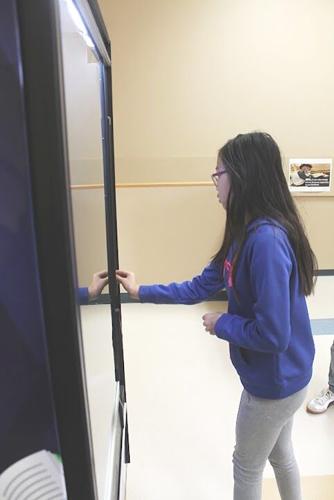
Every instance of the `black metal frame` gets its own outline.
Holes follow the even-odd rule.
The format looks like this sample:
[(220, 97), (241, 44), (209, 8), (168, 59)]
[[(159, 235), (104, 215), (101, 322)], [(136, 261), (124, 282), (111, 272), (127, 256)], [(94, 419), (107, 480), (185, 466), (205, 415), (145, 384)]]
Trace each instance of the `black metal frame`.
[[(115, 187), (116, 183), (115, 178), (114, 149), (113, 117), (112, 100), (112, 68), (104, 65), (102, 71), (102, 101), (101, 105), (102, 109), (108, 110), (108, 114), (103, 115), (102, 128), (104, 151), (104, 186), (106, 217), (106, 235), (109, 277), (109, 291), (111, 306), (113, 337), (113, 344), (115, 363), (115, 374), (116, 380), (120, 382), (121, 400), (121, 404), (126, 403), (126, 392), (123, 348), (120, 289), (117, 281), (115, 272), (119, 267), (118, 253), (117, 222), (116, 194)], [(128, 418), (124, 424), (126, 437), (125, 441), (126, 445), (125, 455), (126, 459), (126, 464), (130, 462), (129, 440), (128, 433)], [(111, 59), (111, 54), (110, 41), (108, 40), (106, 48)], [(90, 5), (95, 2), (89, 1)], [(103, 26), (98, 27), (103, 30)]]
[(89, 5), (91, 11), (96, 22), (103, 40), (105, 46), (110, 57), (110, 41), (106, 26), (105, 25), (100, 9), (96, 0), (86, 0)]
[[(83, 354), (77, 298), (75, 291), (77, 284), (72, 216), (69, 176), (61, 49), (59, 10), (55, 0), (16, 0), (19, 23), (27, 129), (36, 237), (49, 364), (61, 452), (63, 459), (68, 499), (92, 500), (97, 498), (97, 493), (91, 437)], [(116, 378), (122, 389), (121, 401), (126, 401), (119, 287), (115, 278), (115, 270), (118, 266), (116, 212), (111, 95), (111, 68), (103, 65), (103, 110), (108, 110), (103, 124), (104, 148), (104, 164), (108, 260), (112, 309), (113, 339)], [(110, 42), (96, 0), (87, 0), (107, 49), (110, 56)], [(128, 433), (126, 424), (127, 460), (129, 462)]]

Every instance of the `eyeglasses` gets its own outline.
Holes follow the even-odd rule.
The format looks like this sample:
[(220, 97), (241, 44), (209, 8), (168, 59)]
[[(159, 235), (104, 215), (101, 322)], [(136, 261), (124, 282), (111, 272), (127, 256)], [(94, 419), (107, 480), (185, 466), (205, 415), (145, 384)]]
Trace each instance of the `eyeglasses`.
[(218, 180), (220, 176), (227, 173), (227, 171), (225, 170), (221, 170), (223, 171), (219, 171), (212, 174), (211, 177), (214, 184), (216, 187), (218, 184)]

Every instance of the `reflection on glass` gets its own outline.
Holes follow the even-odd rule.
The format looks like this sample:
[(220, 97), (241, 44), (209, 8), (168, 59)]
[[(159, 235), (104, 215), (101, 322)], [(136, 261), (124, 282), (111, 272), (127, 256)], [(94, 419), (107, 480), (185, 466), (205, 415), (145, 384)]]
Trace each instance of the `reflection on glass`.
[[(103, 156), (101, 122), (101, 66), (91, 47), (92, 43), (83, 27), (73, 13), (73, 6), (70, 0), (59, 0), (61, 15), (61, 27), (68, 143), (71, 185), (103, 184)], [(83, 342), (89, 405), (99, 499), (105, 498), (106, 471), (115, 393), (114, 359), (112, 345), (112, 329), (109, 305), (81, 307)], [(107, 260), (105, 224), (104, 191), (100, 189), (71, 190), (79, 287), (88, 286), (94, 272), (107, 269)], [(94, 241), (94, 253), (89, 253), (90, 243)]]

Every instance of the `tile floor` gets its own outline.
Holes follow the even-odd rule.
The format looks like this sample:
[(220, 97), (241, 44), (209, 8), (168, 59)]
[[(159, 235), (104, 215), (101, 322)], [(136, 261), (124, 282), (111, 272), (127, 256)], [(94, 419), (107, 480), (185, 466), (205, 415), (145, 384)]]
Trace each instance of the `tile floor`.
[[(234, 424), (242, 387), (229, 359), (227, 344), (204, 332), (200, 318), (206, 311), (225, 311), (225, 302), (211, 302), (193, 306), (134, 304), (123, 304), (122, 311), (130, 439), (131, 463), (128, 467), (127, 500), (232, 500), (232, 466), (231, 459), (234, 443)], [(113, 399), (113, 369), (110, 338), (109, 306), (82, 306), (82, 323), (97, 476), (101, 500), (103, 496), (109, 424)], [(328, 500), (334, 498), (334, 448), (333, 444), (334, 406), (322, 415), (309, 415), (303, 406), (296, 414), (294, 429), (294, 445), (302, 477), (305, 500)], [(313, 322), (316, 353), (313, 378), (309, 386), (308, 397), (312, 397), (327, 383), (330, 349), (334, 334), (334, 277), (319, 277), (315, 295), (308, 300), (309, 312)], [(265, 472), (263, 500), (279, 499), (271, 468), (267, 465)]]

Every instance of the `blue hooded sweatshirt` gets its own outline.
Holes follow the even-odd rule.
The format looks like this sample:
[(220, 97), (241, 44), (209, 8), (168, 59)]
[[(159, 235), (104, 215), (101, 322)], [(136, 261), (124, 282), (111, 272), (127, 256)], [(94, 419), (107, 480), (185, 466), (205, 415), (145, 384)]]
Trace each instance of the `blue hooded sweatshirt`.
[(228, 253), (223, 269), (219, 265), (212, 263), (203, 270), (202, 274), (188, 281), (179, 284), (140, 286), (139, 297), (141, 302), (162, 303), (194, 304), (205, 300), (225, 287), (228, 295), (228, 312), (219, 317), (215, 326), (215, 332), (218, 337), (229, 342), (231, 360), (245, 389), (254, 396), (271, 399), (278, 399), (286, 397), (304, 388), (311, 379), (314, 354), (314, 345), (305, 297), (301, 292), (297, 262), (286, 231), (278, 222), (267, 219), (256, 219), (247, 226), (248, 235), (241, 251), (236, 278), (236, 295), (232, 278), (232, 248)]

